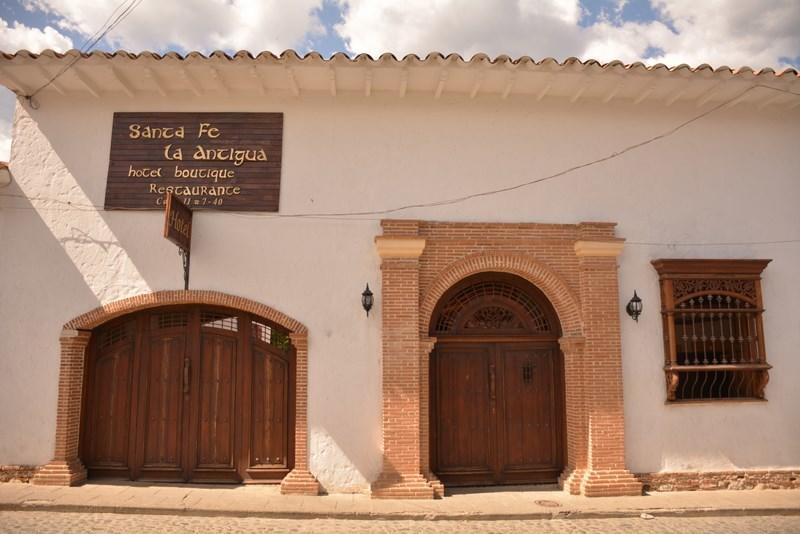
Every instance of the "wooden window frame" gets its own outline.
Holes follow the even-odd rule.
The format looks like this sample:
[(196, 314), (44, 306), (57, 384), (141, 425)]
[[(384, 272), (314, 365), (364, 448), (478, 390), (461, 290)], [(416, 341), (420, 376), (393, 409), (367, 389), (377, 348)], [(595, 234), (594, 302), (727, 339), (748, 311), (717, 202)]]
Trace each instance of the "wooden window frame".
[[(755, 259), (658, 259), (651, 262), (659, 275), (663, 333), (665, 356), (666, 404), (682, 404), (686, 403), (766, 401), (765, 390), (772, 365), (767, 364), (762, 315), (764, 311), (761, 286), (761, 274), (771, 260)], [(717, 361), (713, 336), (710, 348), (714, 357), (714, 363), (697, 362), (696, 352), (694, 363), (687, 365), (688, 356), (684, 353), (684, 362), (679, 361), (679, 342), (687, 343), (685, 337), (680, 337), (676, 316), (683, 315), (685, 328), (686, 307), (681, 307), (687, 300), (710, 295), (731, 297), (752, 307), (742, 316), (751, 318), (754, 328), (752, 344), (756, 357), (750, 357), (747, 361), (742, 357), (731, 362)], [(694, 397), (695, 390), (693, 386), (687, 399), (685, 389), (678, 391), (682, 380), (689, 382), (693, 372), (712, 373), (715, 381), (720, 376), (725, 380), (733, 381), (738, 372), (749, 394), (738, 396), (724, 396), (719, 388), (719, 396), (705, 395), (702, 385), (698, 397)], [(705, 354), (705, 332), (702, 348)], [(738, 338), (741, 349), (741, 329)], [(713, 308), (722, 316), (719, 308)]]

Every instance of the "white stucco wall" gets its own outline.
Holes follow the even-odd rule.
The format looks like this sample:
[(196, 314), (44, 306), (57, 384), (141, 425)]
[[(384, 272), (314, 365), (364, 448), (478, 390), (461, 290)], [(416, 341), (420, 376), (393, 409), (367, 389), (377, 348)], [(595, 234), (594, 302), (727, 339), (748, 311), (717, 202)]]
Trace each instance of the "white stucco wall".
[[(363, 211), (453, 197), (530, 180), (602, 156), (666, 130), (699, 112), (695, 106), (535, 103), (530, 99), (398, 97), (305, 96), (222, 99), (71, 98), (43, 95), (37, 111), (17, 108), (11, 162), (15, 183), (0, 193), (71, 201), (73, 205), (21, 198), (0, 198), (0, 464), (44, 464), (53, 450), (58, 370), (58, 336), (62, 323), (101, 304), (146, 291), (183, 287), (176, 248), (161, 237), (162, 212), (102, 211), (80, 205), (103, 205), (113, 111), (282, 111), (285, 115), (281, 213)], [(800, 301), (800, 243), (701, 247), (646, 245), (636, 243), (777, 241), (800, 238), (800, 180), (796, 164), (800, 113), (738, 106), (700, 120), (675, 135), (598, 166), (525, 189), (450, 206), (403, 211), (390, 216), (435, 220), (576, 223), (582, 221), (616, 221), (618, 235), (630, 241), (620, 258), (620, 316), (622, 324), (627, 463), (634, 472), (800, 466), (800, 357), (800, 321), (795, 304)], [(312, 471), (329, 491), (365, 490), (381, 469), (380, 386), (380, 269), (372, 238), (380, 232), (378, 217), (361, 220), (282, 219), (266, 214), (202, 212), (195, 215), (191, 287), (219, 290), (261, 301), (304, 323), (309, 329), (309, 408)], [(666, 406), (657, 276), (649, 261), (661, 257), (772, 258), (764, 276), (766, 348), (772, 369), (766, 403)], [(638, 324), (626, 317), (623, 307), (636, 288), (646, 308)], [(368, 281), (376, 294), (376, 311), (366, 318), (360, 304), (360, 292)]]

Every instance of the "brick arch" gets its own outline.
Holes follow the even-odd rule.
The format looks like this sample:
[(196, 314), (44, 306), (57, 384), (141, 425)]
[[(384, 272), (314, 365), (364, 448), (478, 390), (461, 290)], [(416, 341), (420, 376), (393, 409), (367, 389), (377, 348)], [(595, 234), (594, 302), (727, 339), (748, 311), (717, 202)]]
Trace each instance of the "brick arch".
[(554, 308), (561, 324), (563, 336), (581, 336), (583, 329), (582, 324), (580, 302), (574, 293), (560, 277), (541, 263), (528, 256), (516, 254), (475, 254), (455, 262), (443, 270), (438, 276), (422, 299), (420, 309), (420, 332), (423, 337), (427, 335), (432, 314), (436, 305), (447, 290), (466, 277), (483, 272), (502, 272), (516, 275), (528, 281), (542, 291)]
[(319, 493), (320, 486), (308, 469), (308, 430), (307, 417), (308, 379), (308, 332), (303, 324), (275, 309), (252, 300), (215, 291), (205, 290), (166, 290), (136, 296), (109, 303), (76, 317), (65, 324), (60, 339), (60, 363), (54, 457), (49, 463), (43, 467), (32, 480), (33, 484), (52, 485), (76, 485), (86, 480), (87, 472), (79, 456), (79, 440), (86, 352), (93, 329), (117, 317), (147, 309), (173, 305), (190, 304), (222, 306), (254, 314), (286, 328), (295, 350), (295, 468), (281, 481), (281, 491), (285, 493), (315, 495)]
[(271, 307), (246, 298), (215, 291), (201, 290), (167, 290), (139, 295), (112, 302), (94, 309), (71, 320), (64, 325), (65, 330), (91, 330), (110, 320), (120, 316), (151, 308), (173, 305), (190, 304), (211, 305), (231, 308), (250, 313), (271, 321), (285, 328), (295, 334), (307, 334), (307, 328), (298, 321)]

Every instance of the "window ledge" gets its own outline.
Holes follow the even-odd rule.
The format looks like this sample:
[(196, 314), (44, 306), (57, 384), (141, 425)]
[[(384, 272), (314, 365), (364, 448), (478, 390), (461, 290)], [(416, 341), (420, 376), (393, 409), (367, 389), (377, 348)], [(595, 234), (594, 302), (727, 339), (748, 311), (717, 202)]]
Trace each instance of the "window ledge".
[(772, 368), (771, 364), (763, 363), (748, 363), (744, 364), (713, 364), (705, 365), (701, 364), (693, 365), (664, 365), (664, 371), (722, 371), (753, 370), (768, 370)]
[(709, 399), (687, 400), (666, 401), (663, 403), (667, 406), (706, 405), (729, 404), (754, 403), (766, 403), (769, 401), (765, 398), (763, 399), (755, 398), (722, 398), (718, 399)]

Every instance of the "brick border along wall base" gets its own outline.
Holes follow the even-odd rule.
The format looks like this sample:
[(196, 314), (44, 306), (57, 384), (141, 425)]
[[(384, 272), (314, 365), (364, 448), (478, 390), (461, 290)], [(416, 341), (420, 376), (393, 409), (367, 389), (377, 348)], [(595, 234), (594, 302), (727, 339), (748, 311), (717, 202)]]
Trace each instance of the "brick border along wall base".
[(634, 474), (643, 484), (645, 491), (658, 492), (707, 490), (740, 490), (763, 489), (800, 489), (800, 470), (749, 470), (745, 471), (695, 472), (641, 473)]

